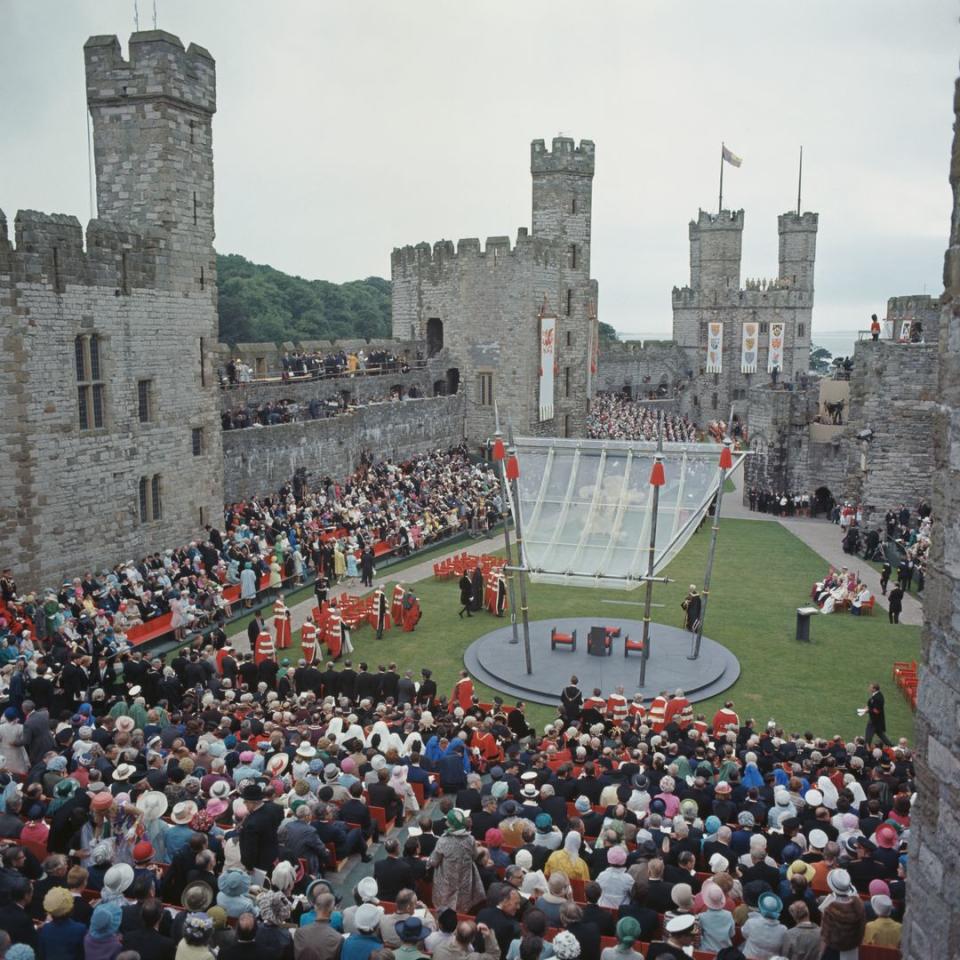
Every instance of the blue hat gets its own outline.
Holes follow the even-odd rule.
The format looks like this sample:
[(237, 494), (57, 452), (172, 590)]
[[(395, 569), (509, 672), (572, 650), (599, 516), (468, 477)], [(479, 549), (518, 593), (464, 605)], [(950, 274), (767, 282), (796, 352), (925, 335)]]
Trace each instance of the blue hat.
[(90, 920), (89, 931), (91, 938), (98, 940), (106, 939), (118, 932), (120, 927), (122, 912), (120, 903), (116, 901), (102, 903), (95, 907)]
[(35, 953), (32, 947), (27, 944), (22, 943), (18, 943), (11, 946), (4, 956), (10, 960), (35, 960)]
[(309, 773), (322, 773), (324, 769), (324, 761), (319, 758), (315, 758), (309, 761)]
[(780, 898), (772, 892), (764, 892), (758, 898), (757, 904), (760, 914), (767, 918), (775, 919), (779, 917), (783, 909), (783, 904)]
[(5, 709), (3, 715), (5, 719), (9, 720), (13, 720), (18, 718), (18, 712), (17, 708), (11, 706)]
[(543, 832), (551, 830), (553, 823), (551, 815), (544, 813), (539, 813), (535, 819), (535, 825), (537, 829)]
[(720, 820), (716, 815), (708, 816), (704, 824), (704, 830), (706, 834), (711, 835), (716, 834), (722, 825)]
[(424, 925), (418, 917), (414, 916), (395, 923), (395, 927), (396, 933), (402, 942), (412, 943), (416, 943), (420, 941), (424, 938)]

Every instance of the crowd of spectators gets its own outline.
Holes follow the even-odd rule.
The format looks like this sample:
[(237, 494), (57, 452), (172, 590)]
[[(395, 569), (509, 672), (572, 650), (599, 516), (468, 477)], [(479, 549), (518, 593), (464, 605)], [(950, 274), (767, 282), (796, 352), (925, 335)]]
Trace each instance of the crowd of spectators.
[(694, 442), (699, 439), (697, 428), (688, 417), (662, 411), (645, 405), (643, 401), (633, 400), (623, 394), (613, 393), (598, 393), (592, 401), (588, 422), (588, 436), (592, 439), (644, 440), (648, 441), (657, 439), (659, 417), (663, 416), (664, 438), (665, 442)]
[[(79, 643), (90, 653), (104, 651), (112, 668), (116, 656), (128, 646), (126, 636), (129, 630), (160, 616), (171, 613), (171, 628), (179, 637), (223, 622), (233, 615), (237, 598), (249, 606), (265, 578), (270, 590), (323, 575), (330, 583), (341, 579), (378, 544), (385, 543), (390, 552), (405, 554), (460, 530), (487, 529), (498, 523), (503, 507), (496, 475), (489, 463), (473, 463), (462, 446), (398, 462), (366, 459), (352, 476), (338, 482), (327, 475), (318, 478), (314, 487), (304, 479), (284, 486), (276, 495), (227, 505), (223, 530), (207, 525), (204, 537), (181, 547), (127, 561), (97, 573), (89, 571), (43, 592), (21, 594), (9, 569), (0, 576), (0, 678), (7, 684), (18, 654), (35, 660), (44, 646), (52, 644), (61, 659), (73, 643)], [(225, 587), (239, 586), (240, 596), (231, 601)], [(87, 680), (78, 676), (74, 682), (85, 688)]]
[[(180, 651), (169, 664), (130, 657), (120, 677), (74, 697), (61, 685), (59, 662), (53, 685), (28, 677), (24, 699), (8, 702), (0, 726), (0, 839), (0, 929), (46, 956), (115, 958), (124, 950), (152, 949), (151, 956), (242, 957), (377, 959), (378, 950), (455, 960), (472, 949), (487, 960), (548, 957), (612, 960), (626, 956), (684, 957), (692, 946), (728, 957), (845, 957), (862, 943), (897, 945), (905, 903), (913, 764), (907, 744), (876, 749), (867, 739), (822, 738), (739, 717), (730, 701), (711, 718), (694, 714), (682, 693), (660, 695), (648, 709), (617, 692), (582, 691), (573, 677), (554, 722), (532, 730), (521, 705), (481, 704), (466, 679), (445, 696), (425, 667), (417, 684), (411, 671), (332, 663), (251, 673), (220, 640)], [(354, 856), (367, 863), (359, 883), (338, 887), (335, 863)], [(383, 820), (414, 826), (403, 844), (390, 824)], [(171, 678), (153, 692), (150, 674)]]
[(354, 398), (341, 395), (336, 399), (316, 397), (307, 402), (288, 399), (238, 406), (221, 414), (221, 423), (224, 430), (258, 427), (328, 418), (347, 414), (362, 406), (419, 398), (423, 395), (415, 384), (404, 392), (403, 388), (395, 386), (383, 397), (359, 402)]
[[(361, 348), (354, 351), (336, 350), (325, 353), (321, 351), (304, 351), (284, 352), (280, 362), (280, 375), (283, 380), (296, 379), (316, 379), (330, 377), (408, 373), (412, 366), (422, 362), (421, 355), (411, 358), (408, 350), (401, 353), (383, 349), (372, 349), (368, 351)], [(221, 377), (221, 384), (232, 386), (254, 380), (252, 368), (240, 358), (229, 358)]]
[(815, 501), (808, 493), (778, 492), (771, 487), (764, 487), (752, 486), (747, 490), (750, 510), (786, 517), (799, 516), (811, 517), (811, 504)]

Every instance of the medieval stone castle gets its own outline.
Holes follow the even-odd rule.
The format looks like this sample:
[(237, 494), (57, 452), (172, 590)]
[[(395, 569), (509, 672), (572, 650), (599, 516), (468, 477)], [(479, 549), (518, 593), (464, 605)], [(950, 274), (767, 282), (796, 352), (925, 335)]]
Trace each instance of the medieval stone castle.
[[(216, 107), (215, 65), (208, 51), (161, 31), (134, 33), (124, 61), (117, 37), (92, 37), (85, 46), (87, 101), (93, 124), (99, 217), (83, 228), (74, 217), (19, 211), (11, 237), (0, 211), (0, 391), (7, 414), (0, 429), (0, 550), (21, 584), (38, 589), (80, 572), (186, 542), (221, 517), (224, 500), (273, 491), (299, 468), (347, 473), (365, 450), (399, 457), (463, 440), (484, 441), (493, 431), (495, 404), (520, 433), (583, 437), (591, 397), (598, 388), (665, 400), (700, 421), (727, 418), (731, 404), (751, 433), (750, 481), (784, 490), (825, 489), (879, 507), (933, 493), (936, 520), (918, 720), (919, 784), (910, 866), (911, 902), (904, 953), (911, 960), (944, 955), (960, 946), (956, 901), (959, 783), (955, 604), (960, 578), (955, 532), (960, 411), (960, 205), (953, 212), (942, 303), (927, 297), (893, 298), (887, 306), (894, 337), (858, 346), (850, 380), (808, 378), (818, 214), (793, 212), (779, 217), (779, 268), (773, 280), (740, 280), (743, 211), (701, 212), (690, 226), (690, 284), (673, 290), (673, 341), (598, 347), (596, 281), (590, 277), (591, 208), (595, 144), (561, 137), (531, 144), (532, 229), (520, 228), (513, 246), (506, 236), (402, 247), (392, 254), (394, 350), (423, 355), (427, 363), (395, 375), (398, 389), (418, 388), (416, 401), (362, 408), (351, 416), (220, 434), (220, 412), (232, 402), (290, 394), (304, 386), (252, 381), (227, 398), (216, 377), (225, 352), (217, 343), (212, 120)], [(276, 368), (275, 346), (250, 344), (241, 349), (260, 369)], [(897, 328), (920, 319), (923, 342), (898, 343)], [(845, 423), (823, 422), (824, 405), (844, 402)], [(954, 144), (951, 184), (960, 197), (960, 134)]]

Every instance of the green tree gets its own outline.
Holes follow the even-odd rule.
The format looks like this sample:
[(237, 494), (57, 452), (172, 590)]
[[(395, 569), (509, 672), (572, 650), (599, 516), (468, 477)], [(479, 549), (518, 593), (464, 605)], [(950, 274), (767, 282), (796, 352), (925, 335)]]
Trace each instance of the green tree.
[(825, 348), (812, 344), (809, 362), (809, 369), (811, 373), (823, 375), (827, 375), (830, 371), (830, 364), (832, 356), (831, 352)]
[(602, 321), (598, 323), (599, 338), (600, 342), (604, 342), (617, 341), (618, 337), (615, 328), (611, 325)]
[(390, 337), (391, 331), (390, 282), (378, 276), (337, 284), (290, 275), (266, 265), (255, 264), (236, 254), (217, 256), (218, 277), (220, 340), (228, 343), (298, 341), (325, 339), (371, 339)]

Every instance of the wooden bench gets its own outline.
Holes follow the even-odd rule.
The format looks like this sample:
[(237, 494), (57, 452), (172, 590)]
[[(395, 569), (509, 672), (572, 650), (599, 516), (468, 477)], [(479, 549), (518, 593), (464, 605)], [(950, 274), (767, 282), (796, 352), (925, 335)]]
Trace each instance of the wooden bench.
[(556, 627), (551, 629), (551, 650), (555, 650), (558, 645), (562, 647), (569, 647), (572, 652), (576, 652), (577, 636), (577, 631), (574, 630), (570, 633), (562, 633), (557, 631)]
[(144, 643), (161, 638), (172, 631), (172, 613), (169, 612), (160, 616), (152, 618), (140, 624), (129, 629), (126, 633), (128, 643), (132, 646), (138, 646)]

